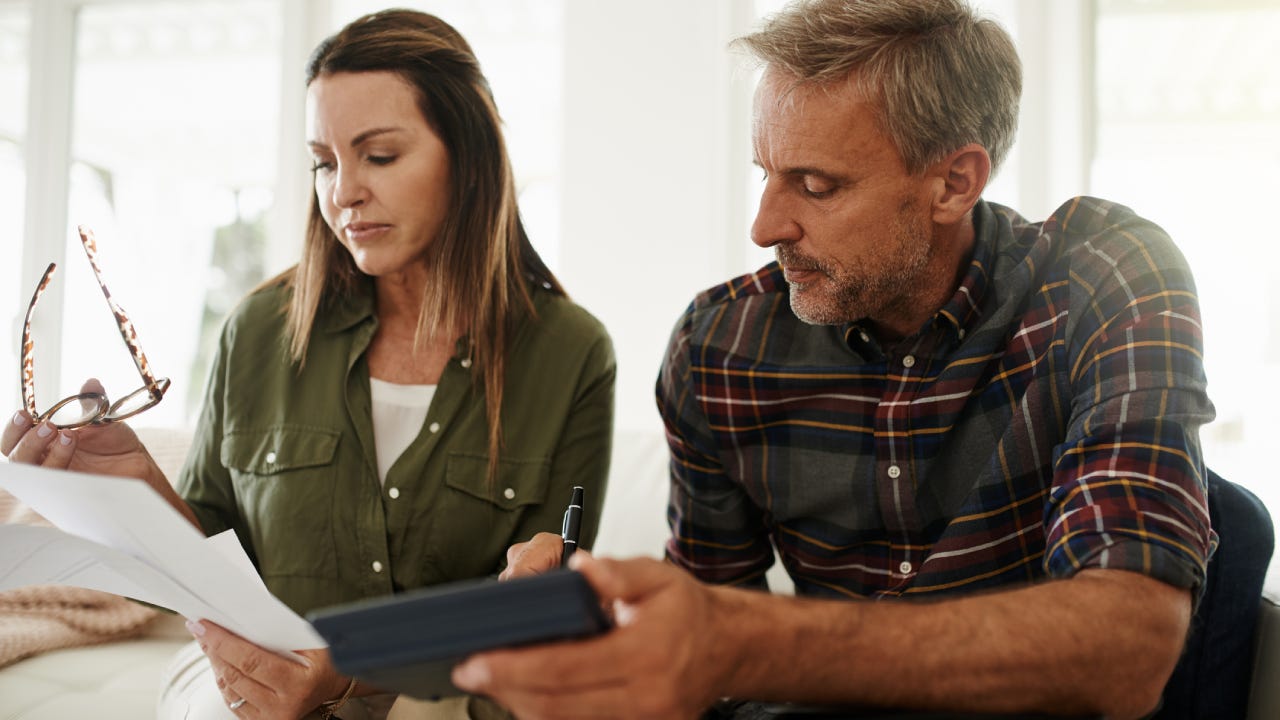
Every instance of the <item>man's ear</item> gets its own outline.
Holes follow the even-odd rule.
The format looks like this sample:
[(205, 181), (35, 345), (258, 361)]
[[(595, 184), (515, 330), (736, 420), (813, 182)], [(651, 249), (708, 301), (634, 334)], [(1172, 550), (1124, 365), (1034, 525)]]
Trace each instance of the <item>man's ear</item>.
[(978, 201), (990, 175), (991, 165), (989, 156), (985, 148), (975, 143), (970, 143), (952, 152), (933, 165), (929, 172), (939, 181), (934, 184), (935, 191), (932, 206), (934, 222), (941, 225), (958, 223)]

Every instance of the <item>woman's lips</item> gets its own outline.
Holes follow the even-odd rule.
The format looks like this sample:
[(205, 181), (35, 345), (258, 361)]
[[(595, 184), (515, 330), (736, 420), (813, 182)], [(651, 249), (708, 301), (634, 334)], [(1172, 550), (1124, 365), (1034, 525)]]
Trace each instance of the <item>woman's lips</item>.
[(391, 229), (392, 225), (372, 223), (354, 223), (346, 225), (344, 229), (347, 238), (353, 242), (360, 243), (367, 242), (377, 238)]

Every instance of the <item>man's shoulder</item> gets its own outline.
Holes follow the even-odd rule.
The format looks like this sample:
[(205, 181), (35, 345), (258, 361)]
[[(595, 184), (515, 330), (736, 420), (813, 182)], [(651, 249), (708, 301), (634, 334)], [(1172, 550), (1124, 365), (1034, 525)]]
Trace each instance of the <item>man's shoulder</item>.
[(690, 305), (687, 314), (695, 315), (707, 312), (719, 312), (736, 308), (743, 309), (762, 296), (788, 293), (788, 287), (779, 264), (775, 262), (771, 262), (756, 271), (739, 276), (706, 289), (697, 294)]
[(999, 240), (997, 267), (1007, 271), (1030, 262), (1042, 273), (1063, 274), (1073, 281), (1105, 283), (1138, 274), (1189, 273), (1185, 258), (1163, 228), (1123, 204), (1094, 197), (1081, 196), (1073, 198), (1062, 204), (1041, 222), (1031, 222), (1007, 208), (992, 204), (992, 209), (1011, 232)]
[[(798, 337), (829, 332), (830, 327), (808, 325), (797, 318), (791, 309), (788, 285), (779, 266), (774, 262), (756, 271), (739, 276), (698, 293), (677, 321), (668, 348), (668, 357), (687, 355), (691, 352), (702, 356), (708, 351), (727, 353), (750, 363), (758, 363), (785, 351)], [(822, 344), (813, 340), (815, 346)]]
[(1041, 233), (1058, 236), (1066, 251), (1110, 255), (1116, 255), (1142, 249), (1152, 252), (1161, 257), (1171, 254), (1181, 261), (1181, 256), (1168, 234), (1155, 222), (1140, 215), (1126, 205), (1098, 198), (1083, 196), (1073, 198), (1060, 206), (1040, 225)]

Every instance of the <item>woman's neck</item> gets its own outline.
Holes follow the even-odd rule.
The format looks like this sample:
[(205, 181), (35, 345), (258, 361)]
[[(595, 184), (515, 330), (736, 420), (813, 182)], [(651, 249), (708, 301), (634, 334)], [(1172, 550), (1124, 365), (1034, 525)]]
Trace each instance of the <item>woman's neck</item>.
[(425, 267), (417, 266), (411, 270), (375, 278), (376, 313), (379, 325), (369, 348), (367, 357), (371, 376), (386, 381), (401, 384), (436, 384), (454, 350), (459, 332), (440, 327), (434, 336), (419, 336), (427, 273)]

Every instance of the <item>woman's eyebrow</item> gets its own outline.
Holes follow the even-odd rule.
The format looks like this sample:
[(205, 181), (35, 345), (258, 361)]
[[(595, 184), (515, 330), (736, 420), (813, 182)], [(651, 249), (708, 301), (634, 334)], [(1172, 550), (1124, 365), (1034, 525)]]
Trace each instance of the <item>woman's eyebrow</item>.
[[(391, 133), (402, 132), (405, 130), (399, 127), (383, 127), (379, 128), (374, 128), (361, 132), (351, 140), (350, 145), (353, 149), (375, 137)], [(317, 149), (325, 149), (329, 146), (318, 140), (309, 140), (307, 143), (309, 147)]]
[(375, 137), (390, 133), (403, 132), (403, 129), (398, 127), (383, 127), (379, 128), (375, 128), (364, 131), (359, 134), (351, 141), (350, 146), (354, 148)]

